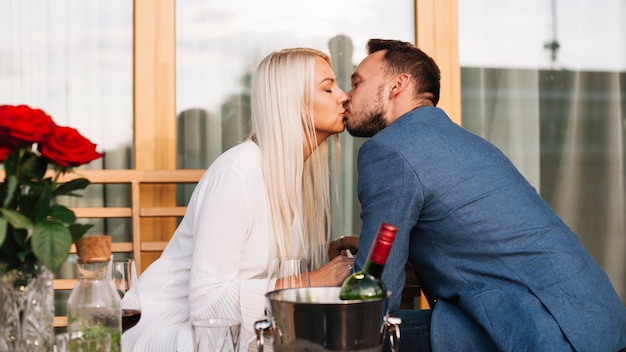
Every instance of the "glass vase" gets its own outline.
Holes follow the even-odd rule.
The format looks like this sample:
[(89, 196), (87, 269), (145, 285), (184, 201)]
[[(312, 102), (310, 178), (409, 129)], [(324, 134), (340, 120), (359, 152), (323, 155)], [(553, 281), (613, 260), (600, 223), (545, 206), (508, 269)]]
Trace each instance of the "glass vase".
[(18, 268), (6, 271), (0, 275), (0, 352), (15, 352), (20, 351), (47, 352), (52, 350), (54, 331), (53, 323), (54, 307), (53, 273), (44, 265), (36, 263), (27, 263)]

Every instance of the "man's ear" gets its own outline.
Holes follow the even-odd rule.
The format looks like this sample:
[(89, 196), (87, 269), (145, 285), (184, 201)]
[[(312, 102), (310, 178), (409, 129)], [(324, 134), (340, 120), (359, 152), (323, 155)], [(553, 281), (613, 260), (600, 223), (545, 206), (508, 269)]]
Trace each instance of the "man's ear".
[(393, 84), (390, 90), (390, 98), (394, 96), (399, 94), (407, 89), (410, 83), (410, 81), (411, 75), (404, 73), (396, 76), (392, 82)]

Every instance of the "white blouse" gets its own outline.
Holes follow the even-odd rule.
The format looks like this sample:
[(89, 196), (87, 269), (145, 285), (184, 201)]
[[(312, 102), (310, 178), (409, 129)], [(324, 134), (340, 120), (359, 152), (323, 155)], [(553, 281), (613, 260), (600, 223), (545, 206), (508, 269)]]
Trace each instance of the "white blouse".
[(249, 140), (222, 154), (209, 168), (196, 187), (188, 205), (187, 212), (161, 256), (138, 278), (138, 291), (142, 307), (142, 315), (138, 324), (122, 335), (122, 351), (155, 351), (180, 352), (193, 351), (190, 321), (214, 317), (238, 318), (242, 323), (240, 337), (240, 351), (255, 350), (254, 321), (264, 318), (265, 296), (268, 287), (267, 269), (273, 248), (269, 234), (268, 207), (258, 146)]

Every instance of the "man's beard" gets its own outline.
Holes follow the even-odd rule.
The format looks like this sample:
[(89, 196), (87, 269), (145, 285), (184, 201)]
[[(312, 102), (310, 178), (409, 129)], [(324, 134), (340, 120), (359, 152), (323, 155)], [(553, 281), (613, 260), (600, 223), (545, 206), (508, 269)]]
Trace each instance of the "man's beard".
[(355, 137), (370, 137), (374, 135), (381, 130), (386, 127), (386, 123), (383, 116), (382, 112), (378, 111), (370, 111), (365, 114), (365, 118), (356, 125), (349, 123), (346, 124), (346, 128), (351, 135)]
[[(370, 137), (386, 127), (387, 123), (385, 119), (384, 106), (382, 96), (382, 86), (372, 104), (371, 108), (361, 113), (361, 116), (357, 116), (353, 115), (351, 119), (346, 120), (346, 128), (351, 135), (357, 137)], [(352, 111), (350, 111), (351, 115)]]

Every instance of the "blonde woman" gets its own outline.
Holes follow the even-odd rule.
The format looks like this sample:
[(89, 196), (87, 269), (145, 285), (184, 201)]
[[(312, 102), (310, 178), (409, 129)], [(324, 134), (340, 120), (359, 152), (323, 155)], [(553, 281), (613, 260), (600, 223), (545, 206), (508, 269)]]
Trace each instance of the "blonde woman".
[(138, 290), (142, 305), (142, 317), (137, 325), (123, 334), (123, 351), (193, 351), (190, 321), (213, 317), (232, 317), (242, 321), (240, 351), (254, 349), (254, 321), (262, 318), (265, 305), (264, 295), (268, 289), (267, 270), (271, 256), (305, 255), (312, 263), (311, 286), (338, 286), (349, 275), (353, 260), (340, 255), (325, 264), (324, 244), (329, 242), (330, 206), (329, 191), (328, 138), (343, 131), (346, 95), (338, 86), (327, 55), (314, 49), (296, 48), (272, 53), (261, 62), (255, 73), (252, 86), (252, 134), (250, 138), (222, 154), (209, 168), (197, 186), (189, 202), (187, 212), (162, 255), (139, 278)]

